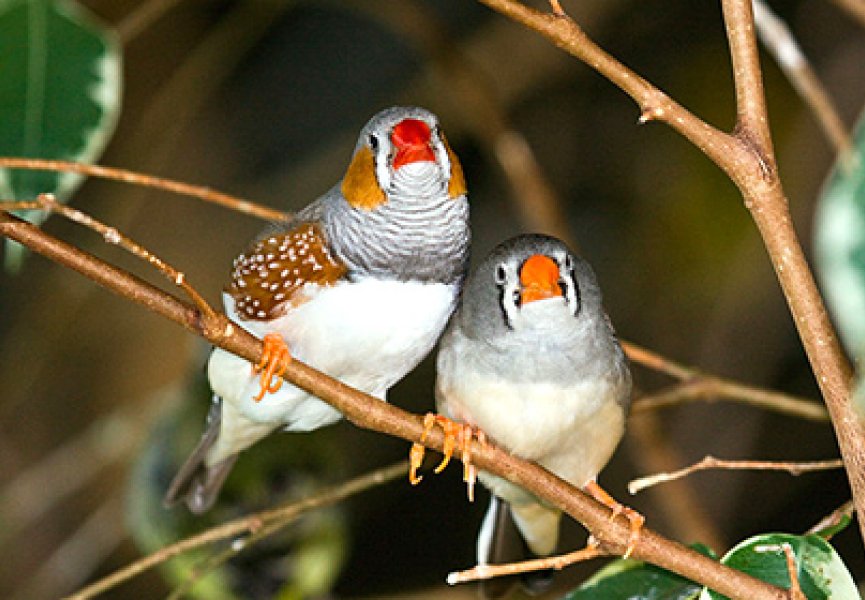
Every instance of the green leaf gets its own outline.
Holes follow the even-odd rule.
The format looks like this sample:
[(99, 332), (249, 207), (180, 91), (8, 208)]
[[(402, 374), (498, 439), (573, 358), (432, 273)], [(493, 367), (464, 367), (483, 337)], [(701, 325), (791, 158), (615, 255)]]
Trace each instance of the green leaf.
[[(697, 598), (702, 588), (700, 585), (664, 569), (635, 560), (619, 559), (611, 562), (578, 588), (565, 596), (565, 600), (620, 600), (624, 598), (631, 600), (685, 600)], [(694, 545), (694, 549), (708, 556), (713, 556), (711, 550), (702, 545)]]
[[(0, 0), (0, 151), (0, 156), (8, 156), (93, 162), (100, 156), (112, 134), (119, 114), (121, 91), (121, 50), (115, 36), (75, 2), (68, 0)], [(71, 173), (0, 169), (0, 198), (24, 200), (33, 199), (40, 193), (53, 193), (60, 201), (66, 201), (83, 179)], [(40, 222), (44, 217), (38, 212), (34, 218)]]
[[(806, 535), (776, 534), (759, 535), (746, 540), (735, 547), (722, 558), (722, 563), (779, 587), (789, 589), (790, 581), (786, 559), (782, 544), (788, 543), (796, 556), (797, 572), (801, 589), (809, 600), (825, 600), (855, 599), (860, 597), (852, 577), (843, 562), (829, 543), (818, 535)], [(704, 588), (699, 600), (721, 600), (727, 597)]]
[(818, 271), (829, 307), (838, 325), (842, 339), (850, 350), (859, 354), (865, 353), (865, 116), (862, 116), (854, 132), (853, 139), (855, 148), (853, 158), (845, 163), (843, 159), (836, 164), (821, 193), (815, 217), (815, 249)]
[(852, 521), (852, 517), (846, 514), (841, 516), (841, 517), (837, 523), (827, 526), (824, 528), (814, 532), (814, 534), (828, 541), (833, 537), (848, 527)]

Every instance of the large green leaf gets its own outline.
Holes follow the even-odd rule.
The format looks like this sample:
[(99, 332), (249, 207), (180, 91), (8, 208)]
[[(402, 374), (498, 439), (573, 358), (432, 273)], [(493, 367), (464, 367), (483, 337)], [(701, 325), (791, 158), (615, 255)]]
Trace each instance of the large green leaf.
[[(631, 600), (686, 600), (697, 598), (702, 588), (700, 585), (664, 569), (635, 560), (619, 559), (611, 562), (578, 588), (565, 596), (565, 600), (620, 600), (624, 598)], [(704, 546), (698, 544), (694, 549), (708, 556), (713, 556), (711, 550)]]
[[(759, 535), (743, 541), (725, 555), (721, 562), (733, 568), (748, 573), (757, 578), (783, 588), (789, 588), (790, 582), (786, 558), (781, 544), (788, 543), (796, 556), (797, 572), (801, 588), (808, 600), (854, 600), (860, 598), (853, 579), (843, 562), (829, 543), (818, 535), (776, 534)], [(721, 600), (727, 597), (705, 589), (699, 600)]]
[(855, 154), (846, 162), (842, 159), (835, 166), (822, 191), (817, 210), (815, 228), (815, 244), (818, 272), (833, 316), (840, 329), (840, 333), (849, 350), (859, 354), (865, 353), (865, 116), (862, 116), (854, 133)]
[[(72, 0), (0, 0), (0, 144), (0, 156), (9, 156), (93, 162), (100, 156), (114, 129), (119, 111), (121, 94), (121, 52), (115, 36)], [(0, 199), (33, 199), (40, 193), (52, 192), (61, 201), (66, 201), (81, 181), (80, 176), (68, 173), (0, 169)], [(35, 214), (34, 220), (41, 220), (41, 214)]]

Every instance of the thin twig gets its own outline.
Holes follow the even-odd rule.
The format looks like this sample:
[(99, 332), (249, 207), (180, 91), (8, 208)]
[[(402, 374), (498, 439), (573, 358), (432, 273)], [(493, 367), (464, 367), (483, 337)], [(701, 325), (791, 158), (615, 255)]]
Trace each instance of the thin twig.
[[(695, 489), (693, 480), (682, 479), (646, 492), (659, 513), (653, 514), (654, 518), (663, 518), (668, 525), (670, 534), (674, 539), (687, 540), (698, 540), (712, 548), (722, 548), (727, 544), (717, 522)], [(651, 473), (671, 471), (685, 463), (682, 453), (668, 432), (669, 424), (662, 414), (655, 412), (644, 412), (638, 415), (630, 414), (627, 423), (627, 435), (624, 441), (624, 447), (636, 473)]]
[(843, 468), (845, 463), (840, 459), (804, 462), (737, 460), (726, 460), (707, 455), (701, 461), (677, 471), (652, 475), (635, 479), (628, 484), (628, 489), (631, 494), (635, 494), (647, 488), (663, 483), (676, 480), (687, 476), (695, 472), (712, 469), (735, 470), (763, 470), (784, 471), (795, 476), (803, 473)]
[(699, 371), (676, 362), (657, 353), (640, 346), (634, 343), (622, 340), (621, 345), (630, 360), (651, 369), (668, 375), (682, 381), (686, 381), (694, 378), (700, 375)]
[(550, 569), (559, 570), (577, 563), (608, 555), (596, 545), (591, 545), (576, 551), (561, 555), (499, 565), (479, 565), (470, 569), (450, 573), (447, 578), (447, 584), (452, 585), (480, 580), (487, 580), (492, 578)]
[(668, 407), (697, 399), (722, 398), (805, 419), (817, 421), (827, 421), (829, 416), (825, 406), (810, 400), (746, 384), (704, 373), (697, 369), (683, 365), (630, 342), (620, 341), (630, 360), (651, 369), (679, 379), (682, 383), (662, 391), (649, 394), (635, 400), (632, 409), (634, 413)]
[(754, 547), (754, 551), (760, 553), (777, 553), (779, 552), (784, 554), (790, 585), (789, 591), (791, 600), (808, 600), (801, 588), (800, 584), (796, 557), (790, 542), (784, 542), (780, 544), (767, 544)]
[(832, 2), (844, 10), (853, 18), (858, 21), (861, 26), (865, 27), (865, 0), (832, 0)]
[(52, 194), (40, 194), (37, 200), (31, 203), (23, 202), (0, 202), (0, 210), (14, 210), (18, 209), (41, 210), (51, 213), (56, 213), (101, 235), (106, 243), (118, 246), (155, 267), (171, 282), (180, 287), (198, 309), (209, 319), (213, 319), (215, 314), (213, 309), (191, 284), (187, 283), (185, 274), (181, 272), (142, 246), (121, 233), (115, 228), (104, 224), (83, 212), (58, 202)]
[(216, 191), (206, 187), (192, 185), (174, 180), (156, 177), (128, 170), (67, 161), (12, 157), (0, 157), (0, 168), (76, 173), (93, 177), (117, 181), (161, 190), (192, 197), (228, 208), (240, 213), (272, 221), (286, 221), (290, 219), (289, 214), (266, 207), (247, 200)]
[[(815, 534), (831, 527), (837, 526), (845, 518), (851, 518), (855, 510), (855, 508), (852, 500), (849, 500), (836, 509), (831, 513), (823, 518), (809, 529), (805, 534)], [(827, 539), (832, 536), (826, 536)]]
[(181, 0), (146, 0), (140, 3), (116, 25), (115, 30), (123, 45), (128, 45), (131, 41), (145, 30), (153, 23), (178, 4)]
[(665, 408), (697, 400), (711, 401), (717, 399), (722, 399), (752, 406), (798, 418), (821, 422), (829, 422), (829, 415), (824, 406), (813, 401), (762, 388), (747, 385), (709, 375), (705, 375), (637, 398), (632, 405), (632, 414)]
[(846, 128), (826, 89), (817, 76), (788, 27), (763, 0), (754, 0), (754, 17), (758, 34), (763, 44), (773, 55), (778, 64), (800, 96), (813, 112), (825, 135), (832, 145), (846, 167), (853, 168), (856, 156), (852, 151), (852, 144)]
[[(167, 595), (165, 600), (177, 600), (187, 595), (198, 581), (210, 572), (222, 565), (259, 541), (279, 532), (291, 524), (294, 519), (280, 519), (272, 522), (251, 533), (247, 537), (238, 539), (227, 547), (206, 559), (191, 569), (182, 583), (177, 586)], [(401, 476), (405, 474), (406, 469), (396, 476)]]
[(786, 558), (786, 562), (790, 581), (790, 586), (791, 600), (808, 600), (801, 588), (798, 573), (798, 567), (796, 557), (791, 545), (785, 541), (781, 546)]
[[(214, 344), (255, 364), (261, 360), (262, 342), (220, 314), (212, 322), (202, 319), (197, 310), (161, 290), (76, 248), (9, 214), (0, 212), (0, 234), (23, 244), (32, 250), (84, 275), (113, 292), (177, 323)], [(623, 515), (611, 519), (611, 510), (536, 464), (512, 456), (492, 444), (472, 443), (472, 459), (478, 468), (505, 478), (554, 506), (558, 507), (582, 524), (612, 552), (625, 553), (631, 534), (630, 523)], [(343, 384), (294, 359), (288, 366), (283, 376), (289, 382), (329, 403), (355, 425), (418, 443), (424, 434), (423, 419)], [(783, 590), (723, 565), (701, 554), (663, 537), (648, 528), (644, 528), (631, 555), (701, 583), (731, 598), (754, 600), (779, 600), (788, 597)], [(444, 446), (443, 433), (436, 428), (425, 439), (426, 447), (441, 452)]]
[(297, 518), (305, 512), (337, 503), (351, 496), (404, 476), (408, 471), (407, 461), (402, 461), (327, 489), (307, 498), (275, 509), (271, 509), (230, 521), (201, 533), (167, 546), (120, 569), (67, 597), (67, 600), (88, 600), (175, 556), (206, 545), (248, 533), (254, 533), (263, 527), (279, 523), (283, 525)]

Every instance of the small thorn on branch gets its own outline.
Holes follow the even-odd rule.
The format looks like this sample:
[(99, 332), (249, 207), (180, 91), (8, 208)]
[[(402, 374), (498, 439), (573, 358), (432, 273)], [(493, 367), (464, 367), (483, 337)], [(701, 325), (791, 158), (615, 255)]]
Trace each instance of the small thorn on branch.
[(567, 14), (562, 7), (559, 0), (549, 0), (552, 12), (555, 16), (560, 17), (567, 17)]
[(645, 124), (650, 121), (663, 118), (664, 114), (664, 109), (660, 106), (656, 106), (652, 107), (647, 107), (643, 109), (637, 122), (641, 125)]

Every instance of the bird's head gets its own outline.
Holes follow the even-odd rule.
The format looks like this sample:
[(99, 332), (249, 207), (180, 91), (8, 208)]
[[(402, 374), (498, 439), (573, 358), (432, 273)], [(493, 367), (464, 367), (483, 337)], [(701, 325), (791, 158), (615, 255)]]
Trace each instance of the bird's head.
[(454, 199), (463, 197), (467, 191), (460, 163), (448, 144), (435, 116), (427, 110), (415, 107), (393, 107), (380, 112), (371, 119), (362, 130), (352, 159), (341, 185), (342, 194), (353, 207), (372, 211), (395, 195), (406, 199), (421, 198), (436, 201), (448, 197)]

